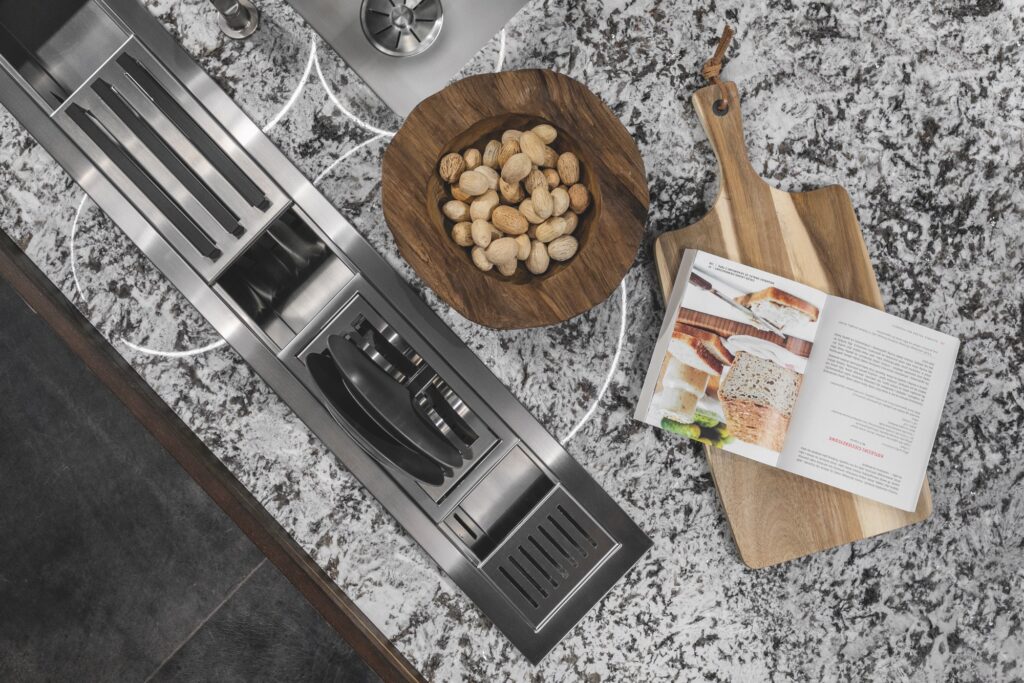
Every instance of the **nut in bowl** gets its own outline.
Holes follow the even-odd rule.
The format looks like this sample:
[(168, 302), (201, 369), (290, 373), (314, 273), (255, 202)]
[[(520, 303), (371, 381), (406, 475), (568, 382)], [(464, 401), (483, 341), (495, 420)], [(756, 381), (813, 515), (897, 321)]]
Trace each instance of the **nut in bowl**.
[(409, 116), (384, 153), (382, 203), (385, 217), (401, 254), (441, 299), (470, 320), (495, 328), (510, 329), (553, 324), (581, 314), (609, 297), (634, 262), (646, 220), (648, 200), (645, 170), (634, 140), (606, 106), (579, 82), (546, 69), (476, 75), (454, 83), (421, 103)]
[(502, 116), (497, 124), (517, 126), (500, 130), (484, 122), (480, 124), (493, 129), (489, 137), (474, 141), (462, 149), (463, 136), (449, 144), (437, 165), (440, 188), (430, 186), (428, 196), (440, 195), (440, 208), (453, 243), (465, 250), (467, 258), (484, 274), (519, 283), (555, 272), (576, 255), (588, 231), (588, 218), (599, 195), (579, 157), (580, 146), (573, 138), (547, 122), (524, 117), (519, 122)]

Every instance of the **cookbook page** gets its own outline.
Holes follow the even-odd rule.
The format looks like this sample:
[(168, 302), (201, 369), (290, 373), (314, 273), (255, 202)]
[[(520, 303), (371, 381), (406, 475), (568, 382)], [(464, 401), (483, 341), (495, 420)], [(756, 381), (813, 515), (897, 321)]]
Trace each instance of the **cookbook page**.
[(907, 511), (915, 510), (959, 347), (958, 339), (849, 300), (830, 297), (826, 313), (821, 316), (816, 347), (808, 360), (803, 391), (797, 402), (784, 450), (778, 464), (783, 469)]
[(703, 252), (687, 250), (680, 268), (635, 417), (665, 430), (771, 465), (777, 465), (797, 397), (801, 390), (807, 359), (815, 342), (818, 320), (827, 298), (824, 293), (796, 282)]

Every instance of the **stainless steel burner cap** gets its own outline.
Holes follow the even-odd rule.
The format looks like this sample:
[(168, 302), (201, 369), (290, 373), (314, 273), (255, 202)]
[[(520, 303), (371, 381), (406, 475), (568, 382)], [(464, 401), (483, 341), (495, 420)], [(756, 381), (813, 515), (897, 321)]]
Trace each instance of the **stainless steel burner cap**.
[(400, 57), (408, 57), (420, 54), (430, 47), (439, 35), (443, 21), (443, 12), (440, 0), (363, 0), (361, 12), (361, 20), (363, 31), (370, 43), (379, 51), (391, 56)]

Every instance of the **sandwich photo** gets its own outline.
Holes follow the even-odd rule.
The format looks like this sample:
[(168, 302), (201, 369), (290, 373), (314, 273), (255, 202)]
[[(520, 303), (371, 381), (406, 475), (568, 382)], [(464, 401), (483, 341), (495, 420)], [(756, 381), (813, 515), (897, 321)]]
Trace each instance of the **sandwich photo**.
[(769, 322), (784, 330), (806, 322), (817, 322), (819, 314), (819, 309), (810, 303), (796, 296), (775, 287), (768, 287), (761, 290), (736, 297), (735, 301), (742, 306), (750, 309), (756, 316)]

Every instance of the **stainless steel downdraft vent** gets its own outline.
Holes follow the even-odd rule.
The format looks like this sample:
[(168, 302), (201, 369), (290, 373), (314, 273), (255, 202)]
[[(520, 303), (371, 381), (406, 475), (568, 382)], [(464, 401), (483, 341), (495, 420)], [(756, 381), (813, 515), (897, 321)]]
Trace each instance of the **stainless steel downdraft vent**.
[(443, 22), (443, 12), (440, 0), (363, 0), (361, 11), (361, 21), (363, 30), (367, 38), (374, 47), (385, 54), (396, 57), (408, 57), (420, 54), (432, 45), (441, 31)]

